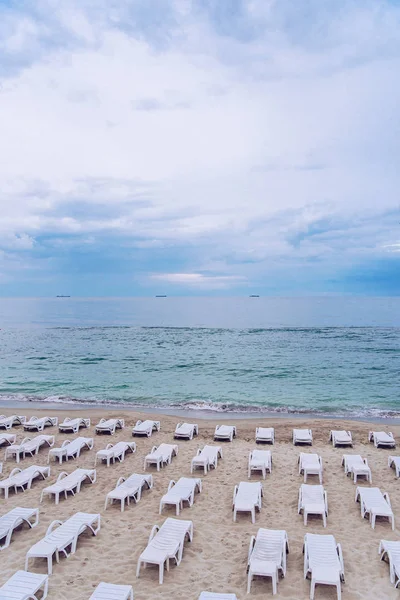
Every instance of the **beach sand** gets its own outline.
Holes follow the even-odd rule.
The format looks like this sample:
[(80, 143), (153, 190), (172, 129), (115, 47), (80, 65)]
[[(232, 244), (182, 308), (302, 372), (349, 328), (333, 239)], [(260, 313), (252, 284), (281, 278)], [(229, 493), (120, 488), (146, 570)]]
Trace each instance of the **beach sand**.
[[(161, 431), (150, 438), (135, 437), (137, 452), (109, 468), (102, 464), (97, 466), (97, 483), (84, 486), (78, 495), (61, 500), (58, 506), (47, 498), (39, 505), (41, 490), (55, 481), (61, 471), (72, 472), (76, 467), (93, 468), (96, 451), (115, 441), (132, 440), (131, 429), (137, 418), (152, 418), (135, 412), (114, 410), (27, 410), (25, 415), (76, 416), (90, 416), (92, 424), (89, 430), (81, 430), (80, 435), (94, 437), (94, 450), (84, 452), (78, 460), (61, 464), (51, 462), (51, 477), (45, 481), (36, 480), (29, 491), (11, 495), (8, 500), (1, 499), (2, 515), (15, 506), (40, 507), (40, 523), (34, 530), (15, 531), (10, 547), (2, 552), (1, 585), (16, 571), (24, 568), (26, 550), (45, 535), (48, 526), (55, 519), (66, 519), (78, 511), (101, 513), (101, 530), (96, 538), (85, 533), (80, 537), (76, 553), (54, 565), (53, 575), (49, 579), (49, 600), (87, 600), (100, 581), (133, 585), (135, 599), (196, 600), (202, 590), (236, 593), (238, 600), (246, 598), (246, 567), (250, 538), (260, 527), (287, 530), (290, 549), (287, 564), (287, 576), (278, 583), (278, 597), (295, 600), (309, 598), (310, 582), (303, 579), (303, 561), (302, 546), (305, 533), (333, 534), (343, 548), (346, 582), (342, 587), (342, 600), (374, 600), (398, 598), (400, 593), (390, 584), (388, 564), (379, 561), (378, 548), (380, 539), (399, 540), (399, 524), (393, 532), (388, 522), (379, 519), (373, 531), (367, 519), (361, 519), (359, 506), (354, 500), (356, 486), (345, 476), (340, 462), (343, 453), (355, 453), (367, 458), (372, 471), (373, 485), (389, 493), (394, 513), (400, 525), (400, 482), (387, 464), (388, 454), (400, 454), (392, 450), (377, 449), (367, 441), (369, 429), (392, 431), (399, 440), (400, 427), (339, 420), (260, 419), (236, 420), (237, 438), (231, 443), (222, 442), (224, 456), (217, 468), (204, 476), (200, 469), (195, 476), (203, 478), (203, 492), (197, 496), (193, 508), (184, 508), (179, 518), (192, 520), (194, 524), (194, 542), (186, 544), (182, 563), (165, 574), (163, 586), (158, 584), (158, 568), (142, 569), (139, 580), (135, 576), (138, 557), (145, 547), (153, 524), (162, 524), (167, 516), (175, 516), (174, 508), (166, 508), (159, 516), (159, 502), (170, 480), (190, 475), (190, 462), (199, 447), (212, 443), (217, 418), (198, 420), (199, 436), (190, 441), (173, 441), (173, 433), (180, 418), (163, 415), (151, 417), (161, 421)], [(297, 513), (298, 489), (303, 480), (298, 473), (297, 459), (302, 448), (292, 446), (292, 427), (312, 427), (314, 438), (312, 451), (322, 455), (324, 466), (324, 486), (328, 493), (329, 508), (328, 525), (324, 530), (321, 518), (310, 517), (308, 526), (304, 528), (302, 516)], [(248, 453), (255, 448), (254, 434), (256, 425), (275, 426), (276, 444), (266, 447), (272, 451), (273, 469), (264, 482), (263, 506), (253, 525), (249, 514), (239, 514), (235, 524), (232, 517), (232, 497), (235, 484), (247, 480)], [(143, 459), (153, 446), (163, 442), (179, 444), (179, 453), (170, 465), (158, 472), (153, 468), (148, 470), (154, 475), (154, 489), (144, 492), (138, 505), (132, 504), (121, 514), (118, 503), (104, 511), (105, 496), (115, 485), (119, 477), (143, 472)], [(126, 428), (112, 436), (94, 434), (94, 426), (102, 416), (125, 417)], [(353, 449), (334, 449), (328, 439), (331, 428), (352, 430), (355, 443)], [(251, 598), (259, 599), (272, 596), (271, 580), (257, 577), (253, 582)], [(27, 458), (19, 465), (46, 464), (48, 451), (43, 448), (35, 458)], [(323, 586), (316, 589), (316, 599), (335, 599), (335, 588)], [(78, 434), (60, 434), (54, 426), (43, 432), (56, 435), (56, 446)], [(29, 568), (36, 572), (46, 572), (45, 562), (37, 559)], [(13, 459), (3, 463), (3, 478), (17, 465)], [(13, 429), (19, 442), (28, 434), (19, 427)], [(251, 477), (253, 481), (261, 480), (258, 474)], [(360, 486), (367, 485), (361, 478)]]

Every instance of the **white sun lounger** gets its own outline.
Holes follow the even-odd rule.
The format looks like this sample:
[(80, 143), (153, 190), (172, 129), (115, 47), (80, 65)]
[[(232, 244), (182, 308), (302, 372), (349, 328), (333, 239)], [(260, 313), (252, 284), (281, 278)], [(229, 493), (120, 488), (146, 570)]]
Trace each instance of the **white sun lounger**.
[(400, 457), (393, 456), (389, 456), (388, 459), (388, 466), (395, 469), (396, 477), (400, 477)]
[(311, 575), (311, 579), (310, 600), (314, 600), (315, 588), (316, 584), (336, 586), (338, 600), (341, 600), (341, 582), (344, 582), (344, 566), (342, 552), (340, 544), (337, 544), (333, 535), (321, 535), (306, 533), (304, 541), (304, 579)]
[(365, 518), (366, 514), (369, 514), (369, 518), (372, 528), (375, 528), (376, 517), (379, 516), (387, 517), (392, 526), (393, 531), (395, 527), (395, 522), (393, 512), (391, 507), (389, 495), (386, 493), (382, 493), (380, 489), (376, 487), (374, 488), (365, 488), (357, 487), (356, 491), (355, 500), (360, 502), (361, 517)]
[(77, 433), (80, 428), (86, 428), (90, 427), (90, 418), (72, 418), (66, 417), (63, 422), (59, 424), (59, 432), (68, 432)]
[(392, 432), (387, 433), (382, 431), (378, 432), (374, 431), (369, 431), (369, 441), (374, 443), (375, 447), (379, 447), (380, 446), (385, 447), (389, 447), (396, 448), (396, 443)]
[(237, 600), (237, 596), (235, 594), (225, 593), (206, 592), (202, 591), (198, 599), (199, 600)]
[(333, 447), (342, 446), (353, 446), (353, 443), (351, 431), (339, 430), (331, 430), (329, 440), (332, 441)]
[(4, 429), (8, 430), (15, 426), (23, 424), (26, 420), (26, 416), (10, 415), (12, 416), (0, 415), (0, 429)]
[(308, 475), (318, 475), (320, 484), (322, 484), (323, 466), (321, 457), (317, 454), (305, 453), (300, 453), (298, 461), (299, 467), (299, 474), (304, 473), (304, 482), (307, 482)]
[(274, 428), (272, 427), (267, 428), (261, 427), (257, 427), (256, 429), (256, 433), (255, 437), (256, 443), (269, 443), (274, 444), (275, 440)]
[(79, 468), (69, 474), (65, 472), (61, 472), (58, 476), (56, 483), (43, 489), (40, 498), (40, 502), (42, 502), (45, 495), (54, 495), (55, 500), (55, 504), (59, 504), (59, 500), (60, 494), (64, 494), (66, 500), (69, 492), (74, 496), (80, 492), (82, 483), (86, 481), (92, 484), (96, 482), (96, 470), (92, 469), (83, 469)]
[(312, 445), (313, 441), (312, 430), (310, 429), (293, 429), (293, 443), (294, 445), (301, 444), (307, 444)]
[(274, 596), (277, 592), (278, 575), (286, 576), (286, 555), (289, 551), (287, 531), (281, 530), (273, 530), (261, 528), (257, 531), (257, 536), (251, 536), (248, 557), (248, 576), (247, 593), (251, 592), (251, 583), (254, 576), (271, 577)]
[(28, 571), (29, 559), (39, 558), (43, 558), (47, 560), (47, 571), (50, 576), (52, 573), (52, 567), (53, 555), (55, 555), (57, 563), (59, 560), (59, 556), (62, 552), (67, 558), (69, 555), (66, 549), (71, 546), (70, 554), (75, 553), (79, 536), (88, 529), (95, 537), (100, 529), (100, 514), (93, 514), (78, 512), (65, 521), (56, 520), (51, 523), (47, 530), (45, 537), (30, 548), (26, 555), (25, 568)]
[(255, 512), (256, 508), (261, 511), (263, 490), (262, 486), (260, 482), (240, 482), (240, 484), (234, 488), (233, 501), (233, 519), (236, 523), (237, 512), (251, 512), (252, 523), (255, 523)]
[(102, 418), (95, 428), (95, 432), (98, 434), (103, 433), (109, 433), (114, 436), (116, 429), (122, 429), (125, 427), (125, 423), (124, 419), (117, 418), (113, 418), (109, 419)]
[(150, 437), (154, 431), (160, 431), (160, 421), (149, 420), (141, 421), (143, 420), (138, 420), (132, 431), (133, 436), (137, 435)]
[(346, 475), (350, 475), (353, 479), (355, 484), (357, 482), (357, 478), (362, 476), (366, 477), (367, 481), (372, 484), (372, 476), (370, 467), (369, 467), (367, 459), (363, 459), (360, 455), (343, 455), (342, 460), (342, 466), (344, 466), (344, 471)]
[(196, 424), (182, 423), (178, 423), (175, 430), (174, 437), (175, 438), (182, 438), (192, 440), (194, 435), (198, 435), (198, 425)]
[(130, 505), (130, 499), (133, 499), (135, 503), (139, 502), (141, 498), (143, 488), (152, 489), (153, 485), (153, 479), (152, 475), (134, 474), (127, 478), (120, 477), (117, 482), (115, 489), (109, 492), (106, 497), (105, 506), (105, 510), (107, 509), (109, 501), (112, 504), (114, 500), (116, 501), (120, 501), (121, 505), (121, 512), (123, 512), (125, 507), (125, 501)]
[(5, 445), (10, 445), (15, 444), (17, 436), (15, 435), (17, 434), (1, 433), (0, 436), (0, 446)]
[(158, 472), (163, 465), (168, 465), (172, 462), (172, 457), (178, 455), (178, 446), (174, 444), (167, 444), (163, 443), (158, 446), (154, 446), (149, 454), (145, 456), (144, 463), (144, 471), (149, 465), (155, 464)]
[(328, 505), (327, 494), (322, 485), (312, 485), (302, 484), (299, 489), (298, 510), (299, 515), (303, 511), (304, 523), (306, 527), (309, 514), (321, 515), (324, 527), (326, 527), (326, 521), (328, 513)]
[(11, 539), (14, 529), (25, 523), (31, 528), (34, 528), (39, 522), (39, 509), (16, 507), (0, 517), (0, 550), (7, 548), (10, 544)]
[(108, 467), (110, 466), (111, 460), (114, 464), (116, 460), (123, 462), (125, 458), (125, 454), (128, 452), (134, 453), (136, 450), (136, 446), (135, 442), (119, 442), (115, 444), (115, 445), (111, 443), (107, 445), (105, 449), (99, 450), (96, 454), (95, 463), (95, 467), (98, 460), (105, 461)]
[(133, 600), (133, 589), (131, 585), (120, 585), (112, 584), (101, 582), (96, 588), (93, 593), (88, 600)]
[(0, 481), (0, 490), (4, 490), (4, 498), (7, 499), (9, 495), (9, 489), (13, 488), (16, 494), (20, 488), (23, 492), (26, 489), (30, 489), (34, 479), (40, 477), (44, 479), (50, 475), (50, 467), (32, 465), (23, 470), (20, 468), (13, 469), (8, 477)]
[(381, 556), (381, 560), (387, 559), (389, 563), (390, 573), (390, 582), (395, 585), (396, 589), (400, 583), (400, 541), (395, 541), (381, 540), (379, 545), (379, 549), (378, 551)]
[(23, 426), (24, 430), (37, 431), (43, 431), (45, 427), (57, 426), (58, 422), (58, 417), (40, 417), (32, 416), (29, 420), (24, 422)]
[(58, 459), (61, 465), (63, 458), (67, 461), (71, 458), (74, 460), (80, 456), (81, 451), (85, 449), (89, 450), (93, 449), (94, 441), (93, 443), (93, 438), (79, 437), (73, 440), (65, 440), (61, 447), (53, 448), (50, 449), (47, 462), (49, 463), (52, 456), (56, 460)]
[(223, 458), (222, 448), (219, 446), (213, 446), (207, 445), (202, 448), (198, 450), (196, 456), (192, 459), (191, 464), (191, 474), (195, 468), (203, 468), (205, 475), (211, 467), (216, 468), (218, 465), (218, 458)]
[(202, 486), (202, 481), (198, 478), (188, 478), (182, 477), (176, 482), (171, 480), (168, 487), (168, 492), (161, 498), (159, 512), (161, 515), (164, 505), (171, 505), (175, 506), (177, 516), (179, 515), (180, 509), (183, 509), (183, 502), (187, 502), (190, 508), (193, 505), (196, 491), (201, 494)]
[(179, 520), (172, 518), (167, 518), (161, 527), (155, 525), (152, 529), (147, 547), (140, 556), (138, 562), (136, 576), (139, 577), (141, 565), (154, 564), (159, 566), (159, 584), (163, 584), (164, 566), (169, 570), (169, 560), (174, 560), (177, 566), (181, 563), (184, 547), (184, 543), (187, 536), (190, 542), (193, 540), (193, 525), (192, 521)]
[(36, 593), (42, 590), (41, 600), (46, 600), (48, 593), (48, 575), (32, 573), (20, 570), (13, 574), (11, 578), (4, 584), (0, 588), (0, 600), (37, 600)]
[(28, 455), (33, 456), (37, 454), (42, 446), (46, 445), (50, 447), (54, 446), (54, 436), (46, 435), (40, 435), (33, 438), (24, 438), (20, 444), (13, 444), (7, 447), (5, 451), (5, 461), (10, 457), (15, 457), (17, 463), (18, 463)]
[(249, 453), (248, 472), (248, 476), (250, 479), (252, 471), (261, 471), (264, 480), (266, 477), (266, 472), (272, 473), (272, 457), (270, 451), (260, 450), (255, 449)]
[(231, 442), (232, 442), (234, 437), (236, 437), (236, 428), (235, 426), (227, 425), (217, 425), (215, 429), (214, 436), (214, 440), (227, 440)]

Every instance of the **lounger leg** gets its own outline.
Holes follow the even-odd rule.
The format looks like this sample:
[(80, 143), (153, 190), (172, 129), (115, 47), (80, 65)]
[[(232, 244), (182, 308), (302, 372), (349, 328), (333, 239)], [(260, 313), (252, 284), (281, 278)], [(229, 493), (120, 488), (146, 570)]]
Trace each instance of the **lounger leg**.
[(376, 515), (372, 513), (371, 514), (371, 525), (374, 530), (375, 528)]
[(161, 585), (163, 583), (163, 579), (164, 563), (161, 563), (159, 566), (159, 584)]
[(273, 595), (276, 595), (277, 593), (277, 576), (276, 571), (272, 576), (272, 581)]
[(48, 574), (51, 575), (52, 575), (52, 555), (48, 557)]
[(314, 600), (315, 588), (315, 580), (313, 579), (311, 580), (310, 593), (310, 600)]
[(323, 525), (325, 529), (327, 524), (326, 514), (327, 513), (323, 513), (322, 515), (323, 519)]
[(336, 587), (337, 587), (337, 599), (340, 600), (341, 600), (341, 587), (340, 580), (339, 582)]
[(252, 522), (254, 525), (255, 521), (255, 508), (253, 508), (251, 512)]
[(253, 576), (251, 571), (249, 569), (248, 578), (247, 588), (247, 592), (249, 595), (251, 588), (251, 584)]
[(307, 520), (308, 514), (304, 508), (303, 510), (304, 522), (304, 526), (307, 526)]
[(139, 558), (137, 565), (136, 573), (136, 577), (139, 578), (140, 570), (141, 566), (141, 562)]

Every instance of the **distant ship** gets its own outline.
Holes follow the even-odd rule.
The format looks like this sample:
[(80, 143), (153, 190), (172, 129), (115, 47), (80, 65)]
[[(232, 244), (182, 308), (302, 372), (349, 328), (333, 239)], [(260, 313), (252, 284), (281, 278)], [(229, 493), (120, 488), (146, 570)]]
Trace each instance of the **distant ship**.
[(168, 296), (166, 295), (157, 295), (154, 297), (159, 298), (165, 298)]
[(58, 295), (55, 297), (60, 298), (69, 298), (72, 296), (68, 295)]
[(253, 298), (258, 298), (261, 296), (257, 295), (251, 295), (248, 297)]

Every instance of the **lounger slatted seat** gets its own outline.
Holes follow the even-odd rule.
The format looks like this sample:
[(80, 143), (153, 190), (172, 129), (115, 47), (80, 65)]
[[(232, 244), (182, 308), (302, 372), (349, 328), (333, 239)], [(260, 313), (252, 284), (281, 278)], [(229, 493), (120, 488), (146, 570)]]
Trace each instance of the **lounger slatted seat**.
[(395, 469), (396, 477), (400, 477), (400, 457), (390, 456), (388, 458), (388, 466)]
[(122, 477), (118, 479), (115, 489), (109, 492), (107, 495), (105, 503), (105, 510), (107, 509), (109, 501), (111, 504), (115, 501), (119, 501), (121, 505), (121, 512), (123, 512), (125, 507), (125, 501), (129, 506), (131, 498), (136, 503), (140, 501), (143, 488), (152, 489), (153, 485), (153, 479), (152, 475), (134, 474), (127, 478)]
[(282, 530), (274, 530), (259, 528), (256, 538), (254, 535), (251, 537), (248, 556), (248, 576), (247, 593), (251, 592), (251, 583), (254, 576), (269, 577), (272, 579), (273, 594), (277, 594), (277, 584), (280, 573), (283, 577), (286, 575), (286, 554), (289, 553), (288, 537), (286, 531)]
[(374, 530), (375, 526), (376, 518), (378, 516), (386, 517), (391, 523), (393, 531), (395, 527), (395, 522), (389, 496), (387, 493), (382, 493), (380, 489), (376, 487), (374, 488), (365, 488), (357, 487), (355, 497), (355, 501), (360, 503), (361, 515), (363, 519), (368, 513), (371, 526)]
[(256, 433), (255, 437), (256, 443), (269, 443), (274, 444), (275, 440), (275, 436), (274, 429), (273, 427), (266, 428), (262, 427), (257, 427), (256, 429)]
[(301, 453), (298, 460), (299, 468), (299, 474), (304, 473), (304, 482), (308, 482), (307, 481), (308, 476), (313, 475), (317, 475), (319, 478), (319, 482), (322, 483), (323, 468), (322, 459), (318, 454)]
[(215, 429), (214, 436), (214, 440), (227, 440), (231, 442), (232, 442), (234, 437), (236, 437), (236, 428), (235, 426), (227, 425), (217, 425)]
[(155, 464), (158, 472), (164, 465), (169, 465), (171, 462), (173, 457), (178, 454), (178, 446), (174, 444), (167, 444), (163, 443), (158, 446), (153, 447), (150, 454), (146, 455), (144, 462), (144, 469), (153, 464)]
[(248, 472), (248, 477), (251, 477), (252, 472), (257, 471), (261, 471), (264, 480), (266, 477), (266, 472), (272, 473), (272, 457), (270, 451), (259, 450), (255, 449), (249, 453)]
[(15, 435), (17, 434), (1, 433), (0, 436), (0, 446), (6, 445), (10, 445), (15, 444), (17, 436)]
[(169, 484), (167, 493), (161, 498), (159, 512), (161, 515), (164, 505), (171, 505), (175, 506), (176, 514), (178, 516), (181, 508), (183, 510), (183, 503), (187, 502), (190, 508), (193, 505), (196, 492), (201, 493), (202, 487), (202, 481), (198, 478), (188, 478), (182, 477), (176, 482), (172, 480)]
[(219, 446), (213, 446), (207, 445), (202, 448), (198, 449), (196, 456), (192, 459), (191, 464), (191, 474), (195, 468), (202, 468), (205, 475), (212, 468), (210, 467), (217, 468), (218, 464), (218, 459), (223, 457), (222, 448)]
[(0, 551), (6, 548), (10, 545), (12, 534), (16, 528), (25, 523), (31, 528), (34, 528), (39, 522), (39, 509), (17, 507), (0, 517)]
[(329, 440), (332, 441), (333, 447), (342, 446), (353, 446), (353, 443), (351, 431), (339, 430), (331, 430)]
[(299, 489), (298, 510), (299, 515), (303, 511), (304, 523), (306, 527), (309, 514), (320, 515), (322, 518), (324, 527), (326, 527), (326, 521), (328, 513), (328, 505), (327, 494), (322, 485), (312, 485), (302, 484)]
[(400, 584), (400, 541), (395, 541), (381, 540), (379, 545), (379, 549), (378, 551), (381, 557), (381, 561), (387, 559), (389, 563), (390, 573), (390, 582), (395, 585), (396, 589)]
[(378, 432), (374, 431), (369, 431), (369, 441), (374, 443), (375, 447), (379, 448), (380, 447), (388, 447), (395, 448), (396, 444), (392, 431), (387, 433), (382, 431)]
[(175, 430), (174, 438), (180, 438), (192, 440), (194, 435), (198, 435), (198, 425), (196, 424), (182, 423), (178, 423)]
[(150, 437), (154, 431), (160, 431), (160, 421), (149, 420), (141, 421), (143, 420), (138, 420), (132, 431), (132, 436), (145, 436)]
[(50, 475), (50, 467), (39, 466), (37, 465), (33, 465), (23, 470), (19, 468), (13, 469), (8, 477), (0, 481), (0, 490), (3, 490), (5, 499), (8, 499), (10, 489), (14, 489), (16, 494), (19, 490), (24, 491), (31, 488), (33, 480), (40, 477), (44, 479)]
[(136, 446), (135, 442), (119, 442), (115, 444), (111, 444), (111, 443), (107, 445), (105, 449), (99, 450), (96, 454), (95, 463), (95, 467), (98, 460), (105, 461), (108, 468), (110, 465), (112, 460), (113, 464), (117, 460), (122, 463), (125, 458), (125, 454), (129, 452), (134, 453), (136, 450)]
[(138, 562), (136, 576), (139, 577), (141, 565), (154, 564), (159, 566), (159, 584), (163, 584), (164, 567), (166, 567), (168, 572), (170, 560), (174, 560), (177, 566), (181, 563), (186, 537), (191, 542), (193, 538), (193, 525), (192, 521), (179, 520), (172, 518), (167, 518), (161, 527), (155, 525), (152, 529), (147, 547), (140, 556)]
[(109, 433), (114, 436), (116, 429), (122, 429), (125, 427), (125, 423), (124, 419), (117, 418), (113, 418), (109, 419), (102, 418), (95, 428), (95, 432), (98, 434), (103, 433)]
[(301, 444), (305, 444), (312, 445), (313, 441), (312, 430), (310, 429), (293, 429), (293, 443), (294, 445)]
[(93, 449), (94, 442), (93, 438), (79, 437), (73, 440), (65, 440), (61, 447), (55, 448), (51, 448), (48, 455), (48, 464), (52, 456), (56, 461), (58, 458), (60, 465), (64, 458), (67, 462), (70, 458), (74, 459), (79, 458), (80, 454), (82, 450), (89, 450)]
[(76, 433), (82, 428), (90, 428), (90, 418), (72, 418), (66, 417), (63, 422), (59, 424), (59, 432), (69, 432)]
[(223, 593), (206, 592), (202, 592), (199, 597), (198, 600), (237, 600), (237, 596), (235, 594)]
[(341, 582), (344, 582), (344, 566), (342, 552), (340, 544), (336, 544), (334, 536), (330, 535), (321, 535), (306, 533), (304, 541), (304, 578), (311, 576), (310, 600), (314, 600), (315, 588), (316, 584), (335, 586), (337, 591), (337, 599), (341, 600)]
[(59, 562), (59, 556), (61, 553), (68, 557), (67, 548), (71, 545), (70, 554), (75, 553), (79, 536), (86, 531), (90, 531), (95, 537), (99, 531), (101, 523), (100, 518), (100, 514), (93, 514), (78, 512), (65, 521), (56, 520), (51, 523), (44, 538), (32, 546), (26, 555), (25, 568), (28, 571), (29, 559), (42, 558), (47, 560), (47, 566), (48, 574), (52, 575), (52, 568), (53, 556), (55, 556), (57, 562)]
[(252, 523), (255, 523), (255, 514), (256, 508), (261, 511), (263, 490), (262, 486), (260, 482), (240, 482), (240, 484), (234, 488), (233, 501), (233, 519), (236, 523), (237, 512), (251, 512)]
[(8, 430), (12, 428), (14, 426), (22, 425), (26, 420), (26, 416), (10, 415), (12, 416), (0, 415), (0, 429), (4, 429)]
[(89, 600), (133, 600), (133, 589), (131, 585), (120, 585), (112, 584), (101, 582), (97, 587), (91, 596)]
[(25, 459), (26, 455), (28, 455), (32, 457), (38, 453), (41, 447), (45, 446), (52, 447), (54, 444), (54, 436), (46, 435), (40, 435), (33, 438), (24, 438), (20, 444), (13, 444), (7, 447), (5, 451), (5, 461), (10, 457), (15, 457), (17, 463), (19, 463), (21, 459)]
[(43, 431), (45, 427), (50, 427), (58, 425), (58, 417), (39, 417), (33, 416), (23, 424), (24, 430), (28, 431)]
[(360, 455), (343, 455), (342, 460), (342, 466), (344, 466), (344, 471), (346, 475), (350, 475), (353, 479), (355, 484), (357, 482), (357, 478), (362, 476), (366, 478), (369, 483), (372, 483), (372, 476), (370, 467), (369, 467), (367, 459), (363, 459)]
[(58, 476), (56, 483), (43, 489), (41, 494), (40, 501), (42, 503), (44, 496), (48, 495), (50, 496), (54, 495), (55, 500), (55, 504), (59, 504), (59, 499), (61, 494), (64, 494), (66, 500), (69, 492), (74, 496), (80, 492), (82, 483), (86, 481), (92, 484), (96, 482), (96, 470), (92, 469), (81, 469), (79, 468), (69, 474), (65, 472), (61, 472)]
[(37, 600), (36, 594), (41, 591), (41, 600), (46, 600), (48, 593), (48, 575), (32, 573), (24, 571), (17, 571), (0, 589), (0, 600)]

